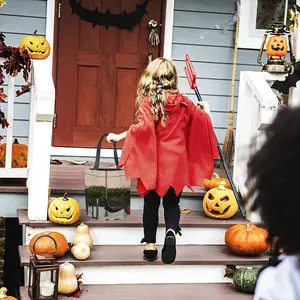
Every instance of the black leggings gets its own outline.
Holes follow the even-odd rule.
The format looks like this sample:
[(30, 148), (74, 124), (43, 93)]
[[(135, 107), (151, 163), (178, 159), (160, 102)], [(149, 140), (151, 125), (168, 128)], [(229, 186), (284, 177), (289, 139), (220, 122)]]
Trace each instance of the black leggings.
[[(156, 243), (156, 236), (159, 218), (158, 214), (159, 210), (160, 202), (160, 197), (154, 189), (145, 195), (144, 200), (143, 222), (144, 232), (144, 237), (141, 242), (152, 243)], [(181, 193), (177, 196), (174, 189), (171, 186), (163, 198), (164, 216), (165, 220), (166, 230), (173, 229), (177, 233), (181, 234), (179, 225), (180, 215), (180, 210), (179, 205)]]

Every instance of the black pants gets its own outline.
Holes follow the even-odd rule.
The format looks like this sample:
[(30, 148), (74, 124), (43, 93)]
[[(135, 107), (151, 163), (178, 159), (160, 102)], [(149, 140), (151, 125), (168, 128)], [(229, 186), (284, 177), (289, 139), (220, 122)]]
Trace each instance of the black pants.
[[(145, 195), (144, 200), (143, 222), (144, 232), (144, 237), (142, 242), (151, 243), (156, 243), (156, 236), (159, 218), (158, 214), (159, 210), (160, 202), (160, 197), (154, 190)], [(171, 187), (163, 197), (164, 219), (165, 217), (166, 230), (173, 229), (177, 233), (181, 234), (179, 225), (180, 215), (180, 210), (179, 205), (181, 193), (177, 196), (174, 189)]]

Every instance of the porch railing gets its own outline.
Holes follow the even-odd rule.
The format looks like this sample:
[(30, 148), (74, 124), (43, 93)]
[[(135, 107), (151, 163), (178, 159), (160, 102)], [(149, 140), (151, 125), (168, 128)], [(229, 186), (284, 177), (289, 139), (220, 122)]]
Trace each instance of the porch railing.
[(12, 168), (12, 150), (14, 127), (15, 78), (11, 77), (8, 78), (7, 103), (7, 112), (6, 117), (8, 121), (9, 125), (6, 132), (6, 160), (5, 167), (0, 169), (0, 178), (27, 178), (28, 196), (28, 216), (30, 220), (47, 220), (48, 193), (50, 176), (50, 154), (52, 135), (53, 122), (55, 98), (55, 90), (50, 65), (48, 60), (33, 60), (33, 64), (31, 74), (31, 78), (32, 86), (30, 104), (28, 153), (27, 168)]
[[(237, 116), (234, 165), (233, 178), (236, 185), (242, 196), (246, 198), (248, 189), (246, 184), (247, 174), (247, 164), (252, 153), (258, 150), (264, 139), (264, 130), (272, 121), (277, 113), (278, 103), (278, 99), (277, 97), (270, 87), (267, 81), (272, 80), (283, 80), (285, 75), (274, 75), (262, 72), (256, 72), (242, 71), (240, 77), (239, 94)], [(247, 218), (252, 221), (260, 221), (260, 215), (250, 212), (251, 198), (247, 210)]]

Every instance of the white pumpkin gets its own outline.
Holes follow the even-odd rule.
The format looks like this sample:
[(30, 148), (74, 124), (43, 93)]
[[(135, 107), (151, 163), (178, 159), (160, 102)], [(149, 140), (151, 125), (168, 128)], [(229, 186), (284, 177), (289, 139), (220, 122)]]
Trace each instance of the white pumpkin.
[(87, 245), (83, 243), (79, 243), (72, 247), (71, 251), (75, 258), (79, 260), (86, 260), (90, 255), (90, 247)]

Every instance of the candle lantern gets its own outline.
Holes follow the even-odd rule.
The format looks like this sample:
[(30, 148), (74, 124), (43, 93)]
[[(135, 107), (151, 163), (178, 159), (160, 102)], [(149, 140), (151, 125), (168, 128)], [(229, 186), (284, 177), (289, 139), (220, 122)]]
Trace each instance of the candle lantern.
[[(265, 71), (271, 73), (288, 73), (292, 64), (295, 62), (292, 52), (291, 37), (291, 33), (285, 30), (285, 25), (282, 23), (276, 23), (271, 26), (271, 30), (265, 32), (261, 47), (259, 53), (257, 61), (263, 67), (262, 71)], [(268, 57), (267, 63), (265, 65), (262, 61), (262, 56), (266, 42), (268, 37), (268, 41), (266, 47), (266, 53)], [(288, 51), (288, 45), (290, 50), (290, 59), (288, 62), (286, 58)]]
[[(33, 256), (30, 258), (29, 275), (28, 294), (31, 300), (58, 300), (58, 285), (59, 269), (59, 265), (55, 258), (57, 245), (55, 240), (51, 236), (47, 235), (43, 235), (38, 238), (35, 242), (33, 246)], [(52, 257), (41, 257), (35, 254), (35, 246), (37, 241), (41, 238), (45, 238), (46, 237), (51, 238), (55, 245), (55, 250)]]

